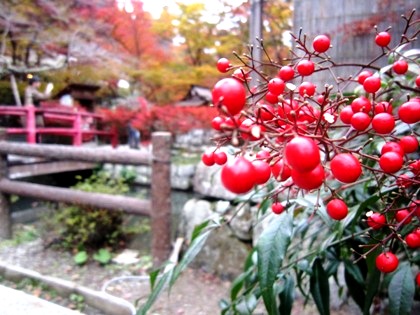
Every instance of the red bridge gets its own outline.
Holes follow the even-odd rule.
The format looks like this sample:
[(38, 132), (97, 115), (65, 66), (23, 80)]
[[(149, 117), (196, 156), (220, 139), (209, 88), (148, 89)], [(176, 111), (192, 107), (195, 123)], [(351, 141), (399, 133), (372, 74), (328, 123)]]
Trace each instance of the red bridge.
[[(26, 141), (31, 144), (36, 143), (37, 135), (50, 135), (71, 137), (73, 146), (80, 146), (85, 139), (90, 139), (96, 136), (107, 137), (114, 148), (118, 143), (118, 136), (116, 128), (112, 126), (106, 126), (103, 122), (103, 117), (97, 114), (83, 111), (78, 108), (69, 109), (51, 108), (39, 108), (32, 106), (24, 106), (20, 107), (14, 106), (0, 106), (0, 116), (19, 116), (21, 121), (25, 125), (21, 127), (6, 128), (7, 135), (12, 135), (21, 134), (26, 135)], [(46, 126), (36, 126), (37, 116), (42, 117)], [(105, 129), (100, 129), (99, 126), (105, 127)]]

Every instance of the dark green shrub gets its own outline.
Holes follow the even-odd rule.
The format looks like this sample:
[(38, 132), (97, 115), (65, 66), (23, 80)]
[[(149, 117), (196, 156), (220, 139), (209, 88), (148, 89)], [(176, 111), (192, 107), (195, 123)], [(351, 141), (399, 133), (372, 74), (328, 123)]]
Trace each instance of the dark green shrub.
[[(79, 250), (84, 249), (89, 250), (93, 250), (105, 247), (115, 248), (125, 240), (125, 234), (123, 230), (123, 212), (119, 211), (100, 209), (78, 205), (63, 205), (56, 213), (57, 224), (60, 231), (59, 246), (68, 249)], [(129, 189), (127, 182), (122, 177), (118, 178), (114, 178), (104, 172), (99, 172), (86, 179), (82, 180), (72, 188), (89, 192), (96, 192), (110, 194), (125, 194)]]

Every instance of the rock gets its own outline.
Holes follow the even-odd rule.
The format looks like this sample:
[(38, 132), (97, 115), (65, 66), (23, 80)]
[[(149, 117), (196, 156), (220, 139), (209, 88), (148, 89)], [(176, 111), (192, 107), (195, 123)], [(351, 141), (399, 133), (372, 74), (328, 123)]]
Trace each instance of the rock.
[(175, 146), (188, 148), (193, 147), (202, 147), (200, 146), (211, 144), (212, 142), (211, 140), (214, 134), (214, 130), (194, 129), (193, 129), (187, 133), (176, 135), (175, 140), (174, 142)]
[(232, 211), (233, 217), (229, 225), (233, 232), (235, 236), (244, 241), (251, 241), (253, 236), (253, 214), (250, 208), (249, 202), (245, 204), (241, 204), (235, 207)]
[(204, 246), (193, 262), (191, 267), (200, 268), (207, 272), (212, 273), (223, 278), (232, 279), (239, 275), (242, 272), (243, 264), (249, 253), (250, 248), (236, 237), (227, 226), (222, 226), (211, 233)]
[(192, 188), (192, 183), (196, 168), (196, 164), (192, 164), (178, 165), (172, 164), (171, 169), (171, 184), (172, 188), (183, 190), (187, 190)]
[(228, 191), (224, 187), (221, 182), (220, 174), (221, 170), (221, 166), (216, 165), (209, 167), (200, 162), (197, 166), (195, 174), (193, 180), (193, 190), (198, 193), (204, 196), (208, 196), (213, 198), (227, 200), (232, 200), (237, 197), (237, 195)]
[(222, 215), (226, 213), (230, 208), (230, 204), (231, 205), (229, 201), (220, 200), (215, 202), (214, 208), (216, 212)]
[(212, 211), (212, 206), (210, 202), (205, 200), (189, 199), (185, 204), (180, 215), (179, 228), (180, 233), (186, 240), (190, 240), (193, 231), (196, 226), (211, 218), (217, 219), (219, 216), (218, 214)]
[(139, 255), (139, 251), (131, 249), (125, 249), (111, 260), (115, 263), (118, 264), (127, 265), (137, 263), (140, 261)]
[[(181, 165), (171, 164), (171, 187), (175, 189), (188, 190), (192, 188), (192, 184), (196, 166), (193, 164), (189, 164)], [(136, 175), (134, 182), (141, 185), (150, 185), (151, 181), (151, 167), (147, 165), (133, 166), (114, 165), (110, 164), (105, 164), (104, 169), (108, 171), (114, 175), (119, 175), (122, 171), (128, 172), (132, 172)]]

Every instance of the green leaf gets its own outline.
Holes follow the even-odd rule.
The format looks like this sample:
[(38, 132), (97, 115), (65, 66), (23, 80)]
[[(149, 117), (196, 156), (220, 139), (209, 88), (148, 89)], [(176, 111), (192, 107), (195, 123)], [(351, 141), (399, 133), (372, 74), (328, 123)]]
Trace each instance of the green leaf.
[(293, 224), (291, 213), (283, 212), (280, 216), (276, 217), (271, 221), (269, 226), (263, 232), (260, 237), (257, 244), (258, 260), (258, 276), (260, 284), (262, 297), (267, 310), (271, 314), (278, 314), (278, 311), (273, 291), (273, 285), (276, 279), (277, 274), (281, 266), (291, 240)]
[(393, 276), (388, 288), (389, 306), (389, 311), (391, 315), (406, 315), (410, 314), (414, 296), (415, 291), (414, 280), (412, 272), (410, 267), (408, 263), (406, 263), (400, 265), (400, 266)]
[(76, 264), (81, 265), (87, 262), (88, 258), (88, 255), (86, 251), (81, 251), (77, 253), (73, 258)]
[(330, 294), (329, 289), (328, 276), (323, 268), (321, 260), (317, 257), (314, 261), (312, 268), (312, 274), (310, 278), (310, 291), (320, 314), (321, 315), (330, 315), (329, 308), (329, 302)]
[(169, 268), (167, 272), (163, 273), (163, 274), (154, 288), (151, 292), (145, 304), (138, 310), (136, 314), (139, 315), (146, 315), (151, 306), (153, 305), (156, 300), (167, 286), (168, 285), (173, 274), (174, 269), (173, 268)]
[(348, 260), (346, 260), (344, 261), (345, 271), (349, 273), (352, 277), (358, 284), (363, 285), (365, 281), (361, 271), (360, 270), (359, 266)]
[(363, 310), (363, 315), (370, 315), (370, 308), (372, 304), (374, 297), (377, 295), (379, 288), (381, 273), (376, 267), (375, 260), (377, 256), (380, 252), (382, 248), (378, 248), (367, 256), (366, 261), (368, 267), (368, 271), (366, 279), (366, 293), (365, 304)]
[(101, 248), (98, 252), (94, 254), (93, 258), (97, 261), (102, 264), (107, 264), (111, 261), (112, 257), (111, 253), (106, 249)]
[(230, 296), (232, 301), (236, 299), (238, 294), (241, 290), (244, 285), (245, 280), (247, 279), (252, 272), (252, 269), (248, 269), (247, 271), (239, 275), (233, 282), (231, 286), (231, 291)]
[(358, 266), (347, 260), (346, 260), (344, 264), (345, 266), (345, 270), (344, 275), (348, 290), (351, 296), (356, 303), (360, 308), (363, 312), (366, 297), (365, 290), (365, 285), (362, 274)]
[(181, 273), (192, 261), (199, 253), (205, 244), (205, 243), (213, 230), (219, 227), (219, 224), (214, 223), (210, 226), (208, 222), (204, 222), (208, 224), (202, 224), (196, 227), (193, 232), (192, 241), (189, 247), (179, 263), (175, 268), (171, 281), (171, 285), (174, 283)]
[(292, 275), (289, 275), (285, 278), (283, 291), (279, 294), (280, 300), (280, 306), (279, 311), (281, 315), (287, 315), (291, 314), (294, 298), (294, 290), (295, 284), (294, 279)]
[(155, 270), (149, 273), (149, 280), (151, 289), (153, 290), (154, 286), (155, 286), (156, 280), (160, 272), (160, 270), (158, 269)]

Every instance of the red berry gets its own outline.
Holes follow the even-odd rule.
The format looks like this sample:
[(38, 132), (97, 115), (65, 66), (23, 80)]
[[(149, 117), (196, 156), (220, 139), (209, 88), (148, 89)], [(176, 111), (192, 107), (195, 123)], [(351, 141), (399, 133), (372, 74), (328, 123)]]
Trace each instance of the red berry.
[(224, 73), (225, 73), (229, 70), (230, 66), (230, 61), (226, 58), (220, 58), (217, 63), (217, 68), (219, 72)]
[(392, 110), (393, 110), (392, 106), (389, 102), (383, 101), (378, 103), (377, 103), (374, 108), (374, 113), (377, 114), (386, 112), (387, 113), (392, 114)]
[(388, 252), (390, 251), (379, 254), (376, 259), (376, 266), (381, 272), (388, 273), (392, 272), (397, 269), (399, 262), (399, 260), (396, 255), (391, 252)]
[(375, 76), (371, 76), (371, 77), (366, 78), (364, 82), (363, 81), (363, 86), (366, 92), (371, 93), (375, 93), (379, 90), (381, 86), (381, 82), (380, 78)]
[(416, 176), (419, 175), (420, 175), (420, 160), (417, 160), (409, 164), (409, 168), (411, 172), (413, 172)]
[(387, 113), (379, 113), (374, 116), (372, 120), (372, 127), (377, 133), (382, 134), (387, 134), (393, 131), (395, 126), (395, 121), (392, 115), (391, 115)]
[(386, 225), (386, 219), (385, 215), (382, 214), (377, 212), (374, 212), (368, 217), (367, 222), (368, 226), (375, 230), (376, 230), (380, 229)]
[(420, 87), (420, 76), (419, 74), (416, 78), (415, 82), (417, 87)]
[(315, 189), (319, 188), (322, 184), (324, 180), (325, 176), (324, 170), (321, 164), (318, 164), (313, 170), (306, 172), (300, 172), (294, 169), (292, 169), (291, 174), (291, 176), (295, 185), (302, 189), (309, 190)]
[(387, 32), (380, 32), (380, 33), (376, 35), (375, 40), (376, 44), (381, 47), (387, 47), (391, 40), (391, 35)]
[(260, 160), (254, 160), (252, 163), (255, 169), (256, 173), (255, 181), (257, 185), (265, 184), (269, 179), (271, 175), (271, 170), (270, 166), (266, 161)]
[(211, 166), (215, 164), (214, 153), (212, 150), (210, 150), (204, 153), (203, 154), (201, 159), (203, 163), (207, 166)]
[(330, 48), (330, 39), (328, 36), (324, 35), (319, 35), (315, 37), (313, 41), (313, 46), (314, 50), (320, 53), (322, 53), (326, 51)]
[(407, 188), (411, 186), (412, 185), (412, 181), (410, 180), (410, 176), (407, 175), (407, 174), (403, 174), (399, 176), (398, 176), (396, 180), (396, 182), (397, 186), (403, 188)]
[(243, 139), (248, 140), (254, 141), (258, 140), (263, 137), (263, 133), (265, 132), (265, 128), (264, 126), (254, 122), (254, 121), (248, 118), (241, 123), (240, 127), (241, 131), (241, 135)]
[(263, 160), (270, 159), (271, 156), (270, 155), (269, 151), (265, 150), (261, 150), (256, 153), (256, 159)]
[(408, 68), (408, 63), (404, 60), (398, 60), (393, 63), (393, 69), (395, 73), (400, 74), (405, 74), (407, 72)]
[(362, 112), (368, 113), (371, 111), (372, 105), (369, 99), (364, 96), (359, 96), (361, 97), (356, 98), (352, 101), (351, 106), (353, 113)]
[(402, 147), (399, 143), (390, 141), (385, 143), (381, 150), (381, 155), (385, 154), (387, 152), (395, 152), (402, 156), (404, 156), (404, 151)]
[(414, 233), (408, 233), (405, 239), (406, 242), (408, 247), (412, 248), (416, 248), (420, 247), (420, 236), (416, 233), (412, 232)]
[(368, 114), (367, 114), (363, 112), (358, 112), (354, 114), (351, 119), (351, 124), (353, 128), (359, 131), (363, 131), (367, 129), (369, 127), (371, 120)]
[(368, 70), (365, 70), (361, 72), (358, 77), (358, 83), (360, 84), (364, 84), (362, 83), (366, 80), (365, 79), (373, 75), (373, 73)]
[(268, 104), (264, 104), (255, 109), (255, 115), (258, 121), (258, 119), (260, 119), (264, 121), (268, 121), (273, 119), (274, 117), (275, 110), (274, 110), (273, 106), (272, 106)]
[(340, 114), (340, 118), (342, 122), (346, 124), (350, 124), (351, 123), (351, 119), (354, 113), (351, 106), (349, 105), (350, 106), (346, 106), (341, 110)]
[(269, 103), (273, 104), (277, 104), (279, 100), (278, 97), (279, 96), (270, 92), (267, 92), (265, 96), (265, 98)]
[(285, 209), (283, 205), (279, 202), (274, 202), (272, 205), (272, 212), (276, 214), (281, 214), (284, 210)]
[[(420, 217), (420, 200), (414, 200), (409, 206), (408, 210), (410, 213), (414, 211), (414, 215)], [(419, 233), (420, 236), (420, 227), (418, 231)]]
[(218, 131), (220, 131), (222, 130), (221, 126), (225, 121), (225, 119), (223, 117), (217, 116), (215, 117), (214, 117), (211, 123), (212, 128)]
[(356, 181), (360, 176), (362, 174), (362, 170), (361, 165), (358, 159), (349, 153), (342, 153), (337, 155), (331, 160), (330, 165), (331, 171), (334, 177), (341, 182), (346, 183), (352, 183)]
[(417, 123), (420, 119), (420, 102), (414, 101), (410, 101), (405, 103), (404, 103), (399, 107), (398, 112), (399, 118), (404, 122), (410, 124)]
[(278, 96), (278, 95), (282, 94), (285, 88), (285, 84), (283, 80), (279, 78), (272, 78), (268, 83), (267, 87), (269, 92), (270, 92), (273, 94)]
[(284, 181), (288, 179), (291, 175), (291, 171), (290, 167), (286, 164), (285, 164), (283, 159), (278, 160), (275, 164), (271, 166), (271, 171), (274, 177), (277, 181)]
[(230, 161), (223, 166), (221, 173), (221, 181), (225, 188), (232, 192), (237, 194), (241, 194), (245, 193), (249, 191), (254, 187), (255, 183), (256, 172), (254, 167), (252, 163), (245, 158), (241, 156)]
[(348, 212), (348, 208), (345, 202), (339, 199), (333, 199), (326, 205), (326, 210), (328, 214), (332, 219), (337, 220), (341, 220), (345, 218), (347, 216)]
[(292, 168), (299, 172), (307, 172), (313, 170), (320, 162), (320, 151), (315, 141), (310, 138), (297, 136), (295, 137), (286, 144), (284, 154), (286, 158), (287, 162)]
[(312, 61), (308, 60), (301, 60), (297, 65), (297, 69), (298, 73), (302, 76), (307, 76), (311, 75), (314, 71), (315, 69), (315, 65)]
[(410, 211), (406, 209), (396, 211), (395, 218), (397, 221), (399, 223), (403, 221), (405, 222), (402, 224), (407, 224), (411, 222), (412, 218), (412, 215), (410, 215)]
[(299, 87), (299, 93), (302, 97), (306, 95), (308, 96), (312, 96), (314, 95), (316, 90), (316, 87), (313, 83), (309, 82), (302, 82), (302, 83)]
[(244, 82), (248, 80), (249, 78), (249, 72), (245, 72), (242, 68), (238, 68), (233, 72), (232, 77), (240, 81), (240, 82)]
[(400, 144), (405, 154), (416, 152), (419, 146), (419, 143), (416, 137), (414, 136), (403, 136), (400, 140), (399, 144)]
[(418, 272), (415, 278), (415, 279), (417, 286), (419, 286), (420, 288), (420, 271), (419, 274)]
[(403, 157), (399, 154), (395, 152), (387, 152), (382, 155), (381, 156), (379, 160), (379, 164), (382, 170), (386, 173), (394, 173), (398, 171), (402, 168), (403, 164)]
[(225, 152), (221, 151), (214, 153), (214, 160), (216, 164), (220, 165), (224, 165), (227, 161), (227, 154)]
[(231, 115), (235, 115), (240, 112), (243, 108), (245, 104), (246, 100), (246, 91), (244, 85), (239, 81), (233, 78), (226, 78), (217, 82), (213, 89), (212, 94), (213, 104), (217, 106), (225, 106), (227, 110)]
[(283, 66), (279, 71), (278, 76), (284, 81), (289, 81), (293, 79), (295, 74), (293, 68), (289, 66)]

